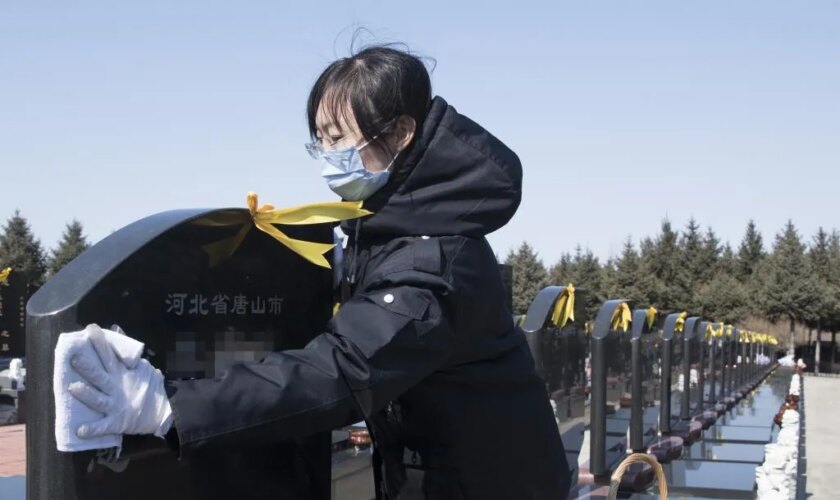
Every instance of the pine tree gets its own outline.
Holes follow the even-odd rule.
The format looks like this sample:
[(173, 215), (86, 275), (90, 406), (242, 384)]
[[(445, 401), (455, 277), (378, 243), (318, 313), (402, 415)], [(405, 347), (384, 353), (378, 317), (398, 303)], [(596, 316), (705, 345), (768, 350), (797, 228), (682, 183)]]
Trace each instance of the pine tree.
[(740, 245), (737, 256), (738, 270), (738, 278), (743, 281), (748, 281), (752, 276), (757, 266), (765, 256), (762, 237), (754, 221), (750, 220), (748, 223), (745, 234)]
[(642, 262), (642, 258), (636, 251), (632, 241), (628, 238), (625, 242), (621, 256), (614, 261), (615, 275), (609, 291), (610, 298), (625, 298), (633, 302), (634, 306), (652, 305), (656, 294), (654, 277), (648, 272)]
[(90, 247), (83, 233), (83, 229), (81, 223), (74, 219), (71, 223), (67, 224), (62, 239), (59, 243), (58, 247), (52, 251), (52, 256), (49, 262), (49, 277), (58, 272), (64, 266)]
[(692, 310), (696, 308), (696, 290), (702, 282), (703, 268), (703, 243), (699, 224), (692, 216), (689, 221), (680, 239), (681, 263), (678, 270), (679, 302), (683, 304), (683, 307)]
[[(840, 234), (836, 229), (832, 231), (829, 240), (829, 247), (828, 251), (829, 261), (829, 281), (840, 289)], [(840, 317), (834, 317), (827, 326), (831, 333), (831, 350), (829, 358), (833, 369), (836, 358), (836, 335), (840, 328)], [(837, 301), (840, 302), (840, 297)]]
[(648, 245), (644, 240), (642, 244), (643, 267), (650, 272), (656, 281), (652, 302), (664, 310), (674, 310), (686, 308), (686, 301), (681, 284), (681, 261), (682, 257), (678, 242), (678, 236), (668, 220), (663, 220), (658, 237)]
[(701, 283), (705, 283), (711, 280), (716, 270), (720, 257), (721, 252), (720, 241), (711, 227), (708, 227), (703, 240), (700, 259), (698, 269), (698, 278)]
[(7, 220), (0, 238), (0, 269), (7, 267), (13, 268), (14, 272), (26, 275), (30, 283), (37, 286), (43, 285), (46, 269), (46, 259), (39, 240), (35, 238), (26, 219), (21, 216), (17, 209), (13, 216)]
[(594, 318), (603, 302), (607, 300), (606, 293), (603, 282), (603, 274), (599, 260), (590, 249), (582, 250), (578, 245), (573, 262), (573, 278), (572, 283), (586, 290), (583, 306), (586, 311), (589, 319)]
[(756, 274), (760, 276), (760, 298), (765, 315), (772, 321), (787, 319), (790, 325), (790, 341), (789, 351), (793, 352), (796, 321), (805, 322), (811, 320), (816, 314), (819, 297), (818, 284), (810, 260), (805, 253), (805, 246), (792, 222), (789, 220), (782, 232), (777, 235), (772, 254), (765, 261)]
[(711, 280), (700, 287), (698, 293), (699, 312), (705, 317), (732, 324), (736, 324), (744, 320), (749, 311), (748, 302), (748, 297), (746, 289), (734, 276), (722, 272), (715, 275)]
[[(813, 319), (808, 323), (808, 327), (817, 330), (817, 357), (820, 358), (821, 345), (821, 332), (825, 329), (831, 331), (836, 329), (835, 325), (840, 321), (840, 284), (837, 280), (837, 274), (832, 268), (833, 262), (831, 237), (821, 226), (814, 238), (808, 253), (817, 283), (819, 299), (815, 302), (817, 310)], [(814, 367), (816, 373), (819, 373), (819, 362)]]
[(727, 242), (723, 247), (722, 251), (715, 270), (715, 274), (722, 273), (738, 278), (738, 263), (737, 258), (730, 244)]
[(612, 293), (617, 287), (618, 272), (617, 269), (618, 258), (610, 257), (601, 268), (601, 284), (605, 298), (613, 298), (618, 297)]
[(513, 306), (515, 315), (525, 314), (539, 291), (545, 286), (547, 279), (547, 272), (542, 262), (534, 250), (527, 242), (523, 242), (515, 253), (512, 249), (506, 259), (505, 263), (513, 266)]
[(568, 252), (562, 253), (559, 261), (550, 268), (548, 280), (549, 285), (564, 286), (569, 283), (578, 284), (573, 282), (574, 276), (574, 266), (572, 262), (572, 257)]

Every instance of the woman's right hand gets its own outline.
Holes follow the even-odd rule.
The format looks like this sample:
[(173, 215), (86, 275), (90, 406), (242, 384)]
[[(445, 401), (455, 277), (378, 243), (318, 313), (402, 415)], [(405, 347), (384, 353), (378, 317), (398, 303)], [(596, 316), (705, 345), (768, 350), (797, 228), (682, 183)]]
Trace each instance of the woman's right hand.
[(78, 356), (71, 357), (71, 365), (85, 381), (72, 383), (68, 389), (74, 397), (92, 409), (105, 415), (100, 420), (84, 423), (75, 431), (80, 438), (93, 438), (104, 435), (115, 434), (153, 434), (162, 438), (170, 428), (172, 420), (172, 411), (164, 387), (164, 378), (160, 370), (155, 369), (147, 359), (141, 359), (135, 368), (130, 369), (120, 361), (103, 332), (98, 329), (89, 333), (89, 339), (96, 350), (102, 362), (102, 366), (97, 366)]

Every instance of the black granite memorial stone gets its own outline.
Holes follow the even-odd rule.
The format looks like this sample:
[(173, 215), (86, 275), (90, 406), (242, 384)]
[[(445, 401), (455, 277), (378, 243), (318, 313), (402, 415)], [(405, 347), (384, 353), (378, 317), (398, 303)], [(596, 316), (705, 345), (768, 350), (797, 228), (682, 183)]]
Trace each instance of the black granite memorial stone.
[(679, 419), (681, 410), (683, 398), (683, 355), (685, 347), (684, 339), (686, 327), (685, 322), (680, 326), (675, 327), (674, 334), (671, 344), (671, 368), (670, 372), (671, 394), (671, 415), (672, 419)]
[[(619, 400), (619, 407), (614, 414), (607, 415), (607, 436), (629, 437), (625, 445), (628, 449), (638, 452), (645, 452), (647, 446), (657, 436), (658, 410), (654, 405), (656, 397), (654, 375), (657, 366), (656, 343), (658, 336), (653, 333), (661, 328), (660, 317), (654, 314), (650, 317), (647, 309), (638, 309), (632, 312), (632, 322), (629, 332), (615, 332), (618, 343), (618, 354), (607, 352), (607, 358), (616, 357), (630, 363), (617, 374), (622, 377), (624, 389)], [(608, 414), (611, 403), (608, 390), (607, 402)]]
[[(622, 422), (626, 434), (630, 421), (607, 417), (612, 404), (609, 399), (611, 377), (621, 380), (620, 387), (624, 386), (623, 379), (632, 379), (632, 321), (633, 317), (629, 306), (625, 300), (607, 300), (597, 314), (590, 342), (592, 377), (590, 424), (589, 431), (590, 452), (588, 464), (581, 467), (581, 483), (590, 484), (608, 482), (610, 474), (625, 457), (628, 444), (625, 437), (610, 437), (608, 430), (610, 422)], [(654, 481), (654, 471), (648, 466), (634, 463), (624, 475), (619, 488), (624, 491), (642, 491)]]
[(585, 312), (579, 299), (587, 294), (584, 289), (574, 289), (574, 321), (570, 320), (563, 325), (554, 325), (552, 319), (559, 301), (563, 300), (566, 287), (550, 286), (539, 292), (529, 309), (522, 327), (532, 353), (538, 373), (544, 380), (549, 394), (556, 407), (556, 416), (563, 430), (584, 422), (587, 393), (586, 361), (588, 354), (588, 341), (584, 326)]
[(0, 359), (17, 358), (25, 358), (25, 324), (26, 320), (25, 309), (25, 304), (37, 288), (30, 284), (27, 275), (12, 269), (7, 274), (6, 278), (0, 281)]
[(589, 473), (596, 478), (602, 477), (609, 472), (611, 466), (618, 462), (626, 449), (626, 442), (623, 450), (607, 444), (607, 416), (610, 412), (610, 372), (613, 371), (613, 379), (617, 374), (612, 370), (624, 369), (625, 362), (615, 362), (615, 358), (623, 358), (618, 350), (621, 335), (629, 337), (629, 331), (619, 333), (614, 326), (613, 319), (616, 313), (620, 313), (620, 309), (629, 307), (624, 299), (605, 301), (595, 320), (595, 325), (590, 341), (590, 347), (592, 374), (590, 426), (590, 456)]
[(656, 365), (656, 355), (655, 344), (659, 336), (655, 334), (661, 327), (661, 318), (656, 315), (650, 316), (648, 310), (638, 309), (633, 312), (633, 320), (631, 334), (631, 366), (632, 388), (630, 404), (631, 409), (630, 430), (629, 435), (630, 439), (629, 448), (637, 452), (643, 452), (648, 443), (656, 436), (657, 416), (654, 406), (656, 397), (654, 379), (654, 369)]
[[(573, 485), (577, 482), (578, 470), (578, 458), (584, 439), (585, 427), (589, 419), (587, 363), (588, 353), (588, 339), (585, 330), (585, 309), (580, 298), (586, 296), (586, 290), (550, 285), (539, 292), (529, 308), (522, 327), (532, 354), (538, 374), (543, 378), (551, 401), (571, 472)], [(563, 324), (556, 325), (554, 321), (562, 316), (558, 308), (574, 313), (574, 321), (570, 318)], [(572, 308), (568, 309), (571, 297), (575, 297)]]
[[(27, 435), (27, 496), (29, 500), (78, 499), (195, 499), (216, 498), (329, 499), (330, 490), (330, 432), (283, 441), (228, 448), (210, 448), (182, 461), (159, 438), (135, 436), (124, 437), (122, 458), (115, 464), (105, 462), (97, 452), (60, 453), (56, 449), (53, 429), (55, 414), (52, 391), (53, 350), (59, 333), (79, 330), (94, 322), (105, 328), (116, 325), (146, 345), (145, 356), (170, 379), (216, 377), (234, 362), (257, 362), (271, 351), (302, 347), (322, 331), (331, 315), (333, 292), (331, 271), (308, 262), (259, 230), (252, 229), (229, 257), (211, 259), (206, 246), (233, 236), (242, 226), (207, 226), (196, 220), (243, 210), (181, 210), (166, 212), (140, 220), (108, 236), (64, 268), (33, 296), (28, 305), (27, 343), (31, 415)], [(289, 236), (302, 240), (332, 243), (330, 225), (283, 227)]]

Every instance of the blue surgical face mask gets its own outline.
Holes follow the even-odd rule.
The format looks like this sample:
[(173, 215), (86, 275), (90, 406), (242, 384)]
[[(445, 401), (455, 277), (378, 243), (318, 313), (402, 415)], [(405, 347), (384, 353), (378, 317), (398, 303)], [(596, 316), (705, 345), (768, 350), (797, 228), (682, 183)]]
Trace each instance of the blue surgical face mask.
[(364, 167), (359, 151), (368, 145), (369, 141), (360, 146), (353, 146), (345, 148), (325, 150), (316, 145), (307, 145), (307, 149), (314, 158), (320, 158), (324, 163), (321, 174), (331, 189), (345, 200), (359, 201), (367, 199), (386, 184), (390, 175), (390, 168), (396, 158), (396, 154), (384, 171), (372, 172)]

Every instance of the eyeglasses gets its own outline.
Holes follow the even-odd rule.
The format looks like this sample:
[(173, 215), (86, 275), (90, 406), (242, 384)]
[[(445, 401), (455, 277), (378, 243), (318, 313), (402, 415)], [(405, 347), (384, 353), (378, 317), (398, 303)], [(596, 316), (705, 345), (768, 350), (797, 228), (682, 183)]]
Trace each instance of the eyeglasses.
[[(333, 151), (339, 149), (347, 149), (345, 148), (332, 148), (328, 150), (323, 148), (323, 147), (317, 140), (312, 142), (303, 144), (308, 154), (314, 159), (319, 159), (328, 151)], [(382, 134), (378, 134), (370, 140), (365, 142), (361, 145), (355, 147), (356, 150), (359, 151), (378, 138)]]

